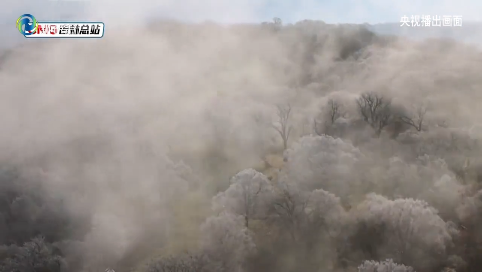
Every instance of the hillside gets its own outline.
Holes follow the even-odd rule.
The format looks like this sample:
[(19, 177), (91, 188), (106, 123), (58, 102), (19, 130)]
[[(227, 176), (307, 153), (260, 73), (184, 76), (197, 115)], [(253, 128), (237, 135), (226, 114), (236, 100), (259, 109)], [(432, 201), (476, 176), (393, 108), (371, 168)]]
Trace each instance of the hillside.
[(482, 51), (476, 46), (450, 39), (416, 39), (375, 33), (396, 31), (391, 26), (329, 25), (319, 21), (306, 21), (284, 25), (277, 23), (222, 25), (213, 23), (191, 24), (160, 20), (144, 28), (111, 29), (112, 35), (98, 40), (45, 40), (13, 47), (0, 57), (0, 125), (0, 272), (92, 272), (111, 268), (118, 272), (352, 272), (447, 272), (482, 272), (482, 217), (482, 170), (480, 122), (482, 95)]

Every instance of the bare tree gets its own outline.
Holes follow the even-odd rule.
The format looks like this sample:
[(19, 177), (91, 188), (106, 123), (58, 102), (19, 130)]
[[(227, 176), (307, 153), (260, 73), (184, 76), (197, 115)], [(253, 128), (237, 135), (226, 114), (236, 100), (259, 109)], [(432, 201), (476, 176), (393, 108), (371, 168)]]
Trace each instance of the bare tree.
[(412, 107), (412, 111), (406, 114), (404, 114), (399, 117), (402, 122), (406, 124), (415, 128), (419, 132), (423, 129), (423, 125), (426, 113), (427, 113), (427, 106), (425, 103), (421, 102), (416, 104)]
[(341, 104), (333, 99), (331, 99), (328, 101), (329, 113), (328, 111), (329, 115), (331, 124), (334, 124), (337, 119), (344, 116), (345, 114), (345, 113), (341, 107)]
[[(326, 108), (323, 108), (321, 111), (325, 126), (329, 126), (334, 124), (338, 118), (343, 117), (347, 114), (346, 113), (343, 108), (341, 104), (337, 101), (333, 99), (330, 99), (327, 103)], [(314, 132), (318, 135), (322, 134), (319, 129), (319, 124), (315, 117), (313, 127)]]
[(275, 16), (271, 22), (262, 22), (262, 25), (265, 26), (269, 27), (269, 29), (276, 31), (280, 30), (282, 26), (282, 20), (280, 18), (276, 17)]
[(273, 23), (278, 26), (281, 26), (282, 24), (282, 20), (280, 18), (276, 17), (273, 18)]
[(290, 124), (291, 108), (290, 104), (285, 105), (287, 106), (279, 105), (277, 107), (277, 112), (278, 120), (273, 124), (273, 128), (279, 133), (282, 139), (284, 149), (287, 149), (288, 140), (292, 129), (292, 127)]
[(389, 125), (393, 118), (393, 113), (391, 107), (391, 100), (373, 92), (372, 92), (362, 94), (357, 100), (359, 111), (364, 121), (372, 127), (375, 131), (377, 136), (379, 136), (384, 128)]

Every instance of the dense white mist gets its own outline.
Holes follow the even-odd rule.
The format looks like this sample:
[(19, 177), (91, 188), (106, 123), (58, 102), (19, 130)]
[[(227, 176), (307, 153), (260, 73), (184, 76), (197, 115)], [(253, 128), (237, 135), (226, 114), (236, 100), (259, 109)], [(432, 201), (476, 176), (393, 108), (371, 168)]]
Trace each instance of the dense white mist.
[[(289, 103), (293, 109), (291, 135), (286, 165), (281, 174), (290, 182), (319, 198), (314, 210), (323, 203), (330, 203), (330, 217), (345, 213), (341, 205), (354, 205), (371, 192), (378, 193), (363, 203), (381, 202), (379, 213), (366, 214), (367, 220), (387, 215), (391, 206), (413, 205), (412, 200), (391, 200), (399, 198), (422, 198), (428, 203), (413, 201), (420, 210), (421, 237), (430, 228), (422, 216), (429, 214), (444, 235), (441, 244), (431, 245), (434, 239), (427, 241), (428, 247), (441, 251), (451, 242), (449, 227), (428, 204), (455, 218), (459, 212), (471, 213), (470, 207), (456, 209), (462, 189), (451, 169), (444, 162), (428, 157), (416, 161), (412, 155), (436, 154), (453, 165), (460, 165), (468, 158), (479, 158), (468, 147), (457, 153), (436, 140), (452, 137), (447, 130), (437, 131), (441, 119), (450, 128), (465, 131), (477, 124), (482, 113), (482, 54), (476, 48), (450, 41), (432, 40), (417, 42), (403, 39), (380, 37), (362, 29), (307, 22), (285, 27), (280, 31), (258, 25), (221, 25), (210, 23), (187, 24), (161, 20), (149, 23), (148, 27), (140, 20), (153, 16), (181, 18), (193, 23), (210, 17), (223, 22), (256, 21), (268, 1), (145, 1), (119, 2), (106, 0), (81, 3), (87, 9), (79, 10), (87, 18), (109, 22), (105, 38), (100, 40), (57, 40), (35, 41), (9, 51), (0, 64), (0, 161), (29, 169), (29, 175), (41, 183), (45, 192), (63, 199), (67, 211), (74, 215), (88, 215), (94, 225), (77, 249), (85, 259), (86, 265), (99, 266), (120, 261), (139, 245), (166, 246), (181, 235), (175, 236), (178, 226), (197, 228), (197, 224), (213, 212), (200, 211), (214, 194), (229, 188), (229, 178), (243, 169), (252, 167), (268, 155), (281, 153), (281, 142), (271, 124), (276, 118), (276, 105)], [(365, 128), (345, 132), (342, 139), (326, 136), (303, 136), (312, 133), (312, 121), (331, 97), (343, 102), (347, 113), (341, 125), (357, 127), (355, 100), (360, 93), (375, 91), (394, 98), (394, 105), (409, 108), (418, 102), (431, 104), (426, 121), (433, 129), (422, 135), (401, 134), (397, 140), (419, 141), (423, 147), (413, 144), (414, 150), (405, 149), (384, 134), (374, 141)], [(201, 244), (210, 251), (220, 251), (212, 241), (219, 238), (208, 229), (221, 230), (233, 225), (242, 231), (230, 230), (249, 245), (228, 258), (237, 265), (254, 246), (239, 218), (228, 214), (209, 218), (200, 230), (208, 232)], [(217, 198), (239, 195), (233, 186)], [(185, 221), (178, 219), (185, 213), (201, 214), (201, 220), (191, 216)], [(314, 1), (301, 1), (303, 9), (317, 5)], [(453, 4), (446, 1), (437, 12), (452, 8)], [(461, 5), (454, 12), (471, 12)], [(229, 206), (229, 199), (223, 199), (222, 204)], [(28, 3), (18, 2), (15, 7)]]

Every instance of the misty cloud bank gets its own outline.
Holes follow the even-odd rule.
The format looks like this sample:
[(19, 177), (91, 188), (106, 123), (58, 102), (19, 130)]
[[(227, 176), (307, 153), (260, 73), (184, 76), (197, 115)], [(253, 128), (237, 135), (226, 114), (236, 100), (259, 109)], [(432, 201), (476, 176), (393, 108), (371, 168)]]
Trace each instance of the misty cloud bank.
[[(245, 272), (280, 271), (439, 272), (443, 271), (474, 272), (481, 270), (482, 221), (480, 123), (482, 95), (482, 55), (478, 48), (448, 40), (413, 40), (378, 35), (358, 25), (330, 25), (317, 21), (303, 21), (290, 26), (272, 23), (221, 26), (213, 23), (186, 24), (162, 20), (149, 28), (113, 29), (108, 38), (96, 41), (84, 40), (41, 41), (4, 52), (1, 65), (0, 136), (0, 249), (1, 271), (104, 271), (108, 266), (119, 272), (210, 271)], [(288, 147), (284, 151), (282, 134)]]

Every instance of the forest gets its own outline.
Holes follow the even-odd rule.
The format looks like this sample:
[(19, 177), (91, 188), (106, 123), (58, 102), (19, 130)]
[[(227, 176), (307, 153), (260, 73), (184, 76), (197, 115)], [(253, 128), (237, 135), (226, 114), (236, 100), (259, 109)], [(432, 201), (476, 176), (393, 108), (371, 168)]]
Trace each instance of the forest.
[(482, 132), (482, 53), (478, 47), (447, 39), (412, 40), (407, 38), (375, 34), (362, 25), (334, 24), (308, 20), (286, 25), (277, 17), (271, 23), (222, 25), (209, 22), (193, 24), (159, 20), (144, 28), (110, 30), (117, 34), (98, 40), (39, 40), (0, 52), (0, 127), (0, 272), (6, 272), (369, 272), (482, 272)]

